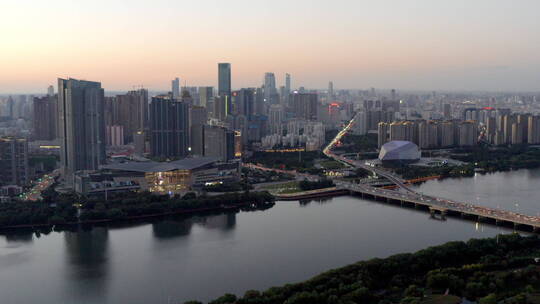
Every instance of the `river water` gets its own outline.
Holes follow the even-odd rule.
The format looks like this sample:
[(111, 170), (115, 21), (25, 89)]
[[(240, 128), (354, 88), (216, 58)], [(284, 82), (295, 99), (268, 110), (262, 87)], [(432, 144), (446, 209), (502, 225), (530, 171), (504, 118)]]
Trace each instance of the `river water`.
[[(307, 204), (296, 202), (278, 202), (270, 210), (160, 221), (135, 225), (128, 225), (75, 232), (53, 232), (47, 235), (24, 234), (0, 236), (0, 303), (17, 303), (179, 303), (192, 299), (207, 301), (228, 292), (240, 295), (250, 289), (263, 289), (303, 280), (324, 271), (374, 257), (384, 257), (397, 253), (414, 251), (453, 240), (465, 240), (513, 232), (504, 228), (453, 218), (443, 221), (430, 218), (429, 213), (346, 196), (319, 202), (313, 201)], [(430, 181), (418, 187), (423, 192), (464, 201), (479, 202), (485, 205), (536, 214), (540, 195), (540, 170), (523, 170), (511, 172), (475, 176), (471, 178)]]

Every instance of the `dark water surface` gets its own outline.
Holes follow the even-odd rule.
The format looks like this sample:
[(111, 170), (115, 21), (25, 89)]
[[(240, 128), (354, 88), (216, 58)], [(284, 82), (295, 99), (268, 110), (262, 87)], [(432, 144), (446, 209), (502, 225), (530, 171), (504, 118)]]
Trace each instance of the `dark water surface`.
[[(443, 221), (431, 219), (428, 213), (345, 196), (304, 205), (297, 202), (279, 202), (270, 210), (163, 221), (117, 228), (95, 228), (90, 231), (52, 233), (38, 237), (32, 234), (0, 236), (0, 303), (49, 303), (177, 303), (192, 299), (207, 301), (228, 292), (241, 294), (250, 289), (264, 289), (306, 279), (321, 272), (361, 260), (417, 250), (449, 241), (493, 236), (499, 233), (510, 233), (506, 229), (453, 218)], [(428, 182), (418, 187), (424, 192), (460, 200), (466, 200), (536, 214), (540, 197), (540, 170), (522, 170), (470, 178)]]

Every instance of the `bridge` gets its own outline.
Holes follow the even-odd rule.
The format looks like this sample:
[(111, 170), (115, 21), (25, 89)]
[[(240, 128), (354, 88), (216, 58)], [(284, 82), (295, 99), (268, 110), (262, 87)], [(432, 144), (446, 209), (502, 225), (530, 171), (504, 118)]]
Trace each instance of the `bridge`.
[(323, 148), (323, 153), (329, 157), (348, 165), (357, 168), (361, 168), (372, 172), (387, 179), (404, 191), (400, 191), (377, 188), (371, 186), (339, 181), (335, 181), (338, 189), (347, 189), (353, 194), (359, 194), (363, 197), (370, 197), (376, 199), (383, 199), (389, 202), (398, 202), (401, 204), (412, 204), (416, 207), (426, 208), (432, 213), (459, 215), (463, 217), (472, 217), (478, 220), (491, 221), (497, 224), (511, 224), (515, 227), (521, 226), (529, 228), (536, 232), (540, 232), (540, 217), (536, 216), (531, 216), (505, 210), (479, 206), (469, 203), (450, 200), (422, 194), (409, 187), (404, 180), (385, 170), (364, 164), (360, 161), (353, 160), (333, 153), (332, 150), (335, 145), (354, 125), (356, 121), (356, 115), (336, 136), (327, 147)]

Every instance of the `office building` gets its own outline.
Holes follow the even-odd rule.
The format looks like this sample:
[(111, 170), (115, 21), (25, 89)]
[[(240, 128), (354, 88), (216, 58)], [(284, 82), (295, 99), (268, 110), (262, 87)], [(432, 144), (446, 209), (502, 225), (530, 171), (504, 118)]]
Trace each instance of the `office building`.
[(104, 105), (104, 92), (99, 82), (86, 81), (73, 79), (58, 79), (58, 117), (61, 146), (61, 153), (60, 157), (62, 169), (68, 183), (72, 182), (72, 176), (74, 172), (81, 170), (97, 170), (99, 166), (105, 162), (105, 145), (106, 141), (105, 136)]
[(23, 138), (5, 137), (0, 137), (0, 169), (2, 173), (0, 176), (0, 186), (12, 185), (25, 186), (30, 180), (28, 158), (28, 144), (27, 140)]
[(218, 96), (231, 96), (231, 67), (230, 63), (219, 63), (218, 66)]
[(234, 110), (233, 112), (237, 115), (242, 115), (246, 117), (249, 122), (254, 114), (255, 116), (255, 100), (256, 98), (255, 89), (248, 89), (244, 88), (239, 90), (232, 93), (232, 101)]
[(152, 98), (150, 105), (150, 152), (153, 157), (168, 158), (173, 158), (184, 157), (188, 155), (189, 137), (189, 105), (175, 99), (170, 95), (161, 95)]
[(176, 79), (172, 80), (171, 85), (172, 98), (175, 99), (180, 99), (181, 95), (180, 84), (180, 79), (178, 78), (174, 78)]
[(279, 103), (279, 98), (276, 87), (276, 82), (274, 73), (268, 72), (266, 72), (264, 78), (264, 95), (265, 103), (268, 104), (275, 104)]
[(282, 96), (283, 101), (284, 99), (284, 104), (282, 104), (286, 107), (290, 106), (290, 102), (291, 86), (291, 75), (287, 73), (285, 75), (285, 83), (284, 96)]
[(198, 88), (199, 98), (198, 106), (201, 106), (207, 108), (210, 101), (212, 100), (213, 96), (213, 87), (206, 86), (204, 87), (200, 87)]

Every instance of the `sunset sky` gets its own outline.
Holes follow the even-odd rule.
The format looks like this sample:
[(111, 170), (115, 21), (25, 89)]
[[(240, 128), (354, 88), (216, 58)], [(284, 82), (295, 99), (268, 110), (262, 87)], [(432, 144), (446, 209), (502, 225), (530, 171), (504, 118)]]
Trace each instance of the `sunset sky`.
[(376, 1), (346, 0), (279, 0), (271, 1), (249, 0), (154, 0), (150, 1), (134, 0), (49, 0), (0, 0), (0, 93), (31, 93), (44, 92), (49, 84), (55, 84), (58, 76), (100, 81), (106, 90), (129, 90), (134, 85), (143, 85), (152, 90), (168, 90), (172, 78), (179, 77), (190, 86), (208, 85), (217, 86), (217, 62), (230, 62), (232, 66), (233, 87), (260, 86), (265, 72), (275, 72), (278, 85), (283, 85), (285, 72), (292, 74), (293, 87), (325, 88), (332, 79), (336, 88), (386, 88), (436, 90), (540, 90), (540, 0), (503, 1), (495, 0), (436, 0), (414, 1), (380, 0)]

